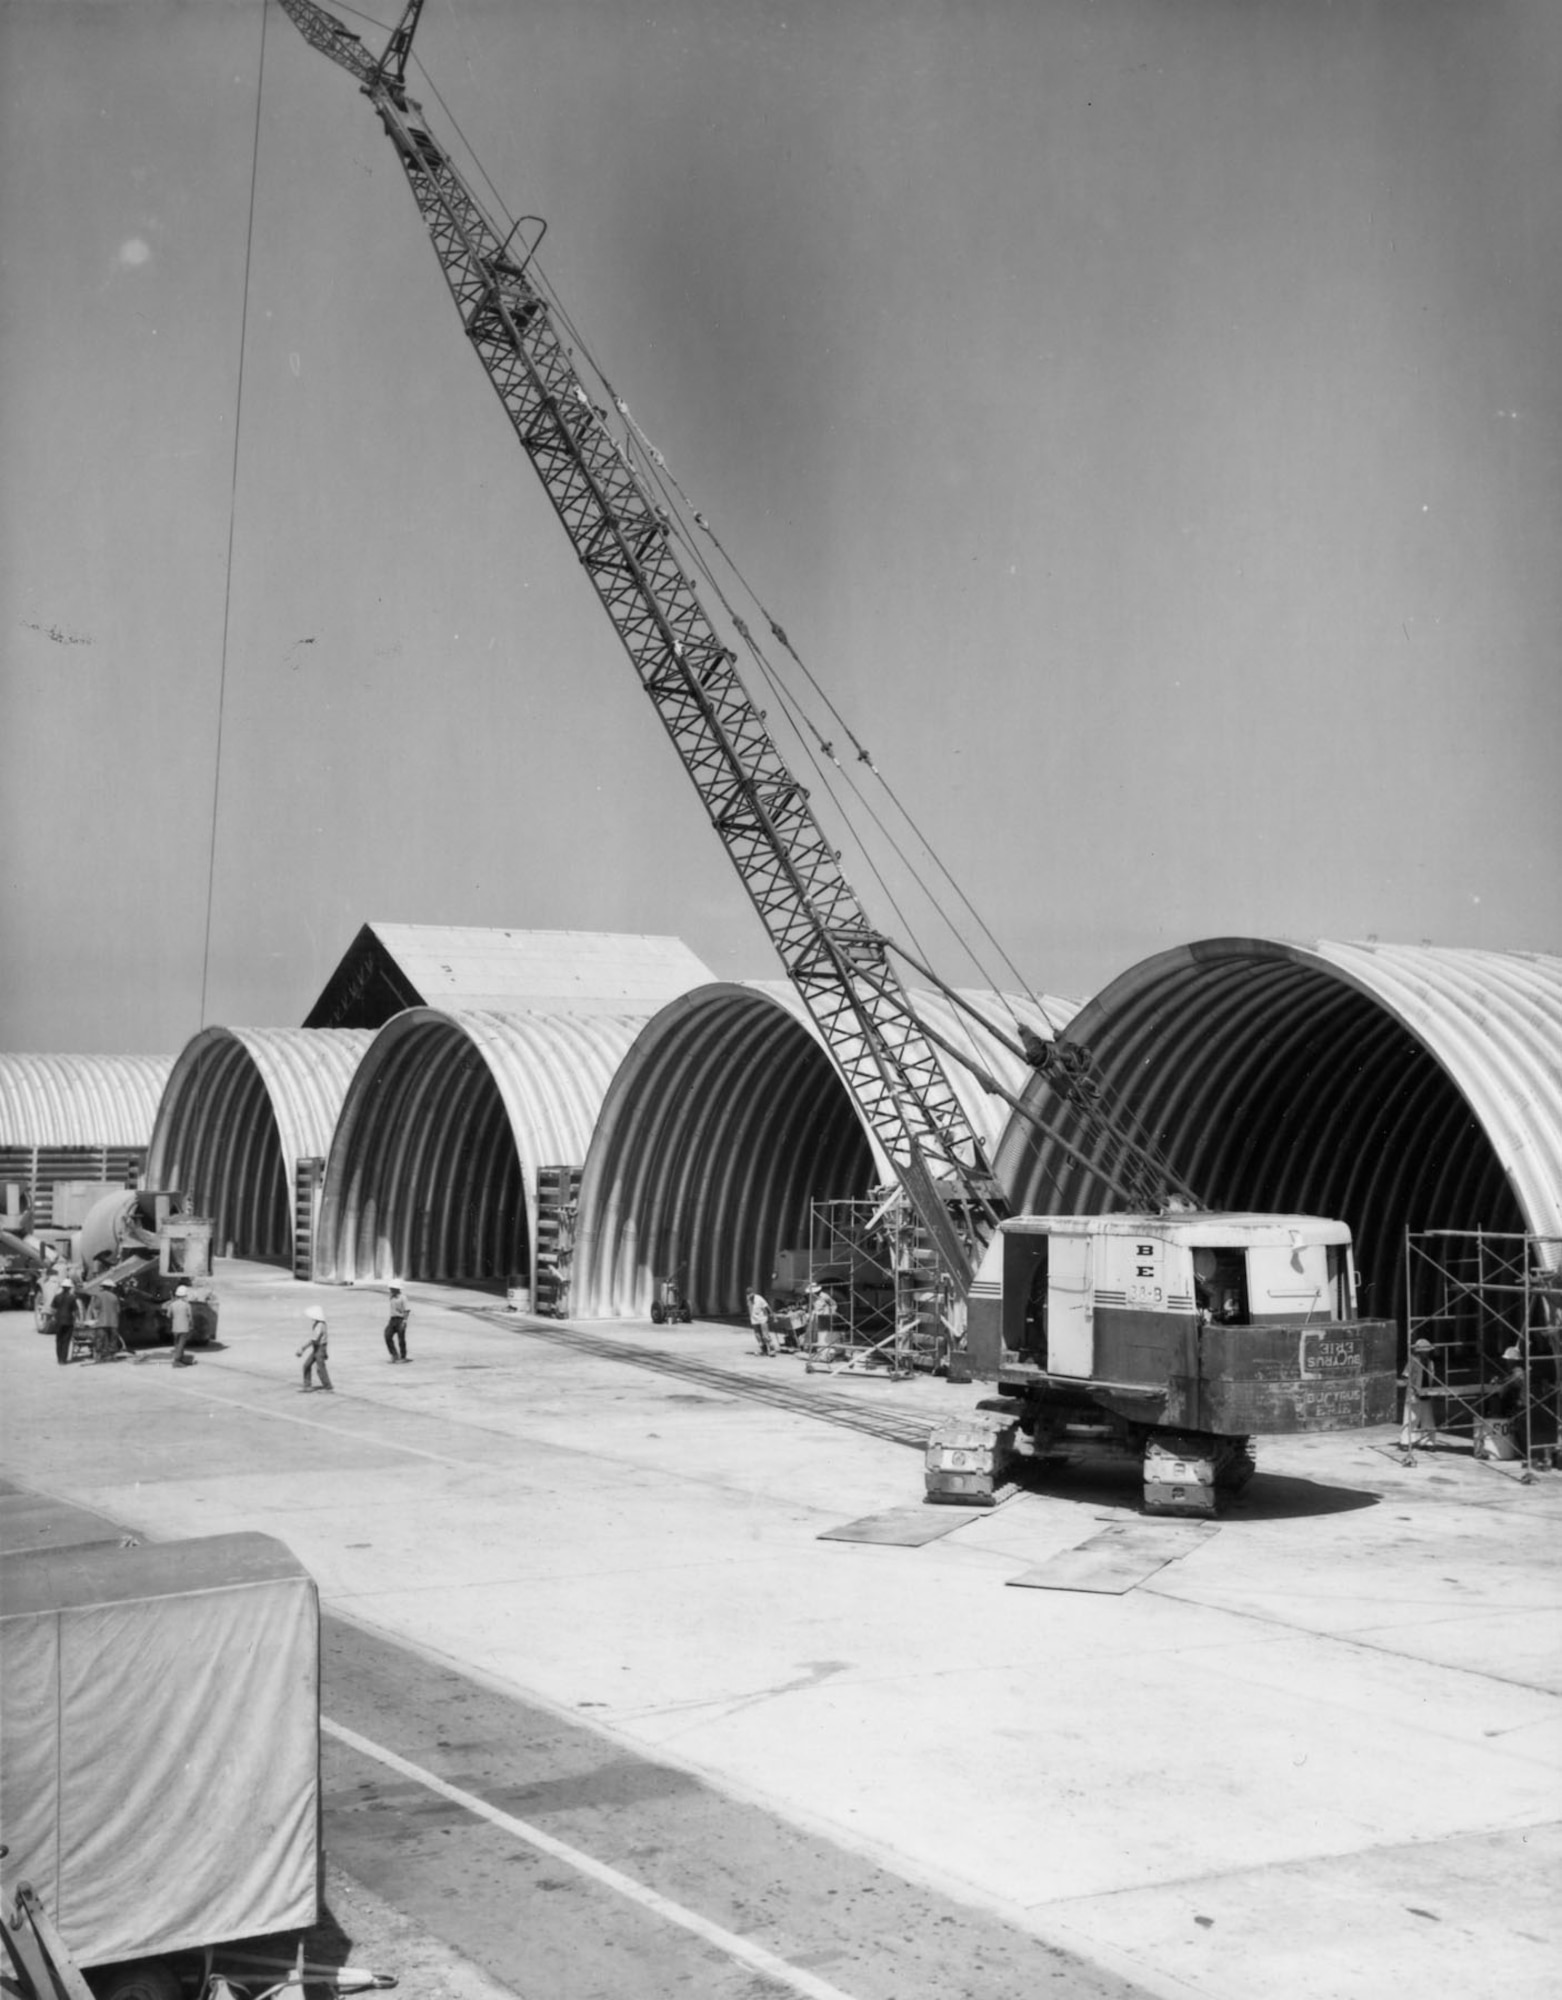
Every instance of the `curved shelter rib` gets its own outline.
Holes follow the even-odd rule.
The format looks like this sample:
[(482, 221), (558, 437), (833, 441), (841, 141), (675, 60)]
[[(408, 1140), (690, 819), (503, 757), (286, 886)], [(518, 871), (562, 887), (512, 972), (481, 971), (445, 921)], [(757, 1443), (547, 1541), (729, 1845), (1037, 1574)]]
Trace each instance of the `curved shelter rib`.
[[(1110, 1093), (1153, 1133), (1173, 1167), (1211, 1206), (1331, 1214), (1351, 1223), (1367, 1311), (1403, 1315), (1405, 1231), (1447, 1228), (1562, 1236), (1562, 960), (1542, 955), (1322, 942), (1310, 946), (1239, 938), (1210, 940), (1169, 951), (1132, 968), (1081, 1010), (1062, 1038), (1089, 1046)], [(1103, 1183), (1017, 1115), (999, 1145), (998, 1171), (1019, 1207), (1048, 1212), (1101, 1212), (1119, 1205)], [(1081, 1144), (1078, 1119), (1039, 1076), (1027, 1087), (1027, 1102)]]
[(373, 1039), (370, 1030), (244, 1029), (212, 1026), (196, 1035), (177, 1058), (158, 1109), (147, 1166), (148, 1185), (185, 1190), (213, 1220), (215, 1245), (246, 1257), (291, 1261), (294, 1247), (294, 1178), (299, 1159), (324, 1158), (354, 1070)]
[(577, 1165), (583, 1160), (603, 1095), (645, 1020), (645, 1013), (591, 1014), (453, 1011), (418, 1006), (393, 1018), (376, 1034), (345, 1098), (327, 1165), (315, 1275), (342, 1280), (391, 1278), (484, 1283), (530, 1273), (536, 1233), (538, 1169), (546, 1164)]
[[(714, 983), (664, 1006), (640, 1036), (605, 1098), (581, 1182), (571, 1309), (583, 1317), (645, 1316), (659, 1278), (676, 1276), (697, 1313), (738, 1314), (748, 1286), (766, 1287), (779, 1249), (808, 1243), (813, 1201), (860, 1198), (891, 1176), (793, 988), (779, 982), (750, 985)], [(965, 1045), (1009, 1089), (1019, 1091), (1025, 1067), (979, 1030), (965, 1026), (942, 995), (913, 995), (919, 1013), (946, 1039)], [(1008, 1108), (955, 1064), (950, 1079), (981, 1138), (994, 1146)], [(989, 1018), (1010, 1005), (1041, 1036), (1073, 1013), (1073, 1002), (1049, 1000), (1045, 1016), (1030, 1004), (971, 995)]]

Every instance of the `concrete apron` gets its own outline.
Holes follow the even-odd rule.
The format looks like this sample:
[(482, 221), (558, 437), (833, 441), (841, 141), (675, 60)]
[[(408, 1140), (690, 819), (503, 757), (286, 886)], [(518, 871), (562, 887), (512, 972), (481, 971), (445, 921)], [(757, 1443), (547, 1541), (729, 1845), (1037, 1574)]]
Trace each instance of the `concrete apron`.
[[(1366, 1438), (1265, 1442), (1250, 1497), (1215, 1535), (1123, 1597), (1005, 1589), (1005, 1580), (1135, 1514), (1128, 1483), (1079, 1474), (919, 1550), (819, 1542), (822, 1530), (914, 1499), (921, 1467), (913, 1451), (636, 1368), (588, 1358), (452, 1309), (477, 1295), (417, 1291), (407, 1367), (386, 1363), (383, 1291), (303, 1287), (262, 1266), (222, 1266), (224, 1350), (175, 1375), (165, 1361), (61, 1369), (24, 1314), (0, 1315), (0, 1442), (8, 1475), (162, 1537), (256, 1527), (281, 1536), (317, 1575), (326, 1605), (695, 1772), (1165, 1993), (1265, 2000), (1502, 1991), (1506, 2000), (1555, 1991), (1560, 1953), (1562, 1602), (1556, 1554), (1562, 1475), (1525, 1486), (1455, 1454), (1424, 1455), (1408, 1472)], [(801, 1380), (800, 1360), (759, 1360), (735, 1328), (602, 1329), (766, 1379)], [(828, 1387), (929, 1417), (973, 1404), (976, 1391), (842, 1378)], [(304, 1306), (318, 1298), (330, 1314), (335, 1395), (298, 1393)]]

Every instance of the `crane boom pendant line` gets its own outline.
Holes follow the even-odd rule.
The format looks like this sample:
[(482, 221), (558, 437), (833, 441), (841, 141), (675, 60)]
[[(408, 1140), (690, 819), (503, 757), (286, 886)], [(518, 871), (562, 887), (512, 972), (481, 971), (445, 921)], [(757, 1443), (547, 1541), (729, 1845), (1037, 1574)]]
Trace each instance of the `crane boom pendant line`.
[(970, 1282), (976, 1244), (950, 1209), (942, 1179), (964, 1213), (995, 1224), (1005, 1207), (982, 1147), (910, 1002), (886, 947), (845, 878), (802, 787), (791, 774), (671, 545), (670, 524), (591, 399), (555, 329), (551, 308), (526, 266), (509, 258), (504, 240), (405, 90), (405, 66), (422, 0), (411, 0), (382, 60), (375, 62), (358, 37), (312, 0), (279, 0), (308, 41), (356, 76), (394, 146), (468, 336), (711, 820), (836, 1066), (962, 1295)]

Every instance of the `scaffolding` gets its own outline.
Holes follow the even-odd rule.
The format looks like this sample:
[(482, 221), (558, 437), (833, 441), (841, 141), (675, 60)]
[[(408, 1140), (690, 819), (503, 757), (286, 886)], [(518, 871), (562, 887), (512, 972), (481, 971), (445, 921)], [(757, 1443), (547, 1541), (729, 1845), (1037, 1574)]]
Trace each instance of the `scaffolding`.
[(1404, 1442), (1413, 1449), (1426, 1407), (1436, 1411), (1433, 1435), (1468, 1436), (1477, 1458), (1522, 1466), (1522, 1477), (1557, 1463), (1562, 1391), (1562, 1237), (1445, 1229), (1406, 1232), (1405, 1290), (1409, 1352)]
[(810, 1276), (834, 1301), (834, 1345), (844, 1351), (850, 1366), (883, 1367), (898, 1376), (945, 1366), (956, 1326), (952, 1289), (930, 1238), (921, 1227), (901, 1190), (883, 1189), (871, 1198), (816, 1201), (811, 1205), (809, 1253)]

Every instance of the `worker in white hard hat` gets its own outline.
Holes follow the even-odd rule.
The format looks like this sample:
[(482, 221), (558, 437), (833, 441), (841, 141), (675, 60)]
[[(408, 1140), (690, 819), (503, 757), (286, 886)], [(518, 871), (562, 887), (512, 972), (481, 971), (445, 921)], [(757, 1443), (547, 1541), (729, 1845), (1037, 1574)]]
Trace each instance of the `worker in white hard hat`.
[(805, 1338), (806, 1351), (817, 1356), (825, 1354), (834, 1342), (834, 1319), (836, 1304), (833, 1293), (810, 1277), (806, 1289), (808, 1315)]
[(185, 1351), (191, 1337), (194, 1322), (189, 1287), (181, 1283), (177, 1288), (168, 1309), (170, 1327), (174, 1336), (173, 1367), (195, 1365), (193, 1359)]
[(72, 1347), (77, 1319), (77, 1300), (71, 1280), (67, 1275), (54, 1291), (48, 1307), (46, 1329), (54, 1334), (56, 1361), (62, 1365), (68, 1364), (72, 1356)]
[(410, 1305), (399, 1282), (393, 1280), (389, 1286), (389, 1315), (382, 1333), (390, 1362), (407, 1362), (406, 1339), (407, 1324), (410, 1317)]
[(1405, 1390), (1400, 1445), (1407, 1453), (1417, 1446), (1429, 1447), (1435, 1444), (1437, 1414), (1433, 1396), (1437, 1381), (1434, 1349), (1430, 1341), (1420, 1337), (1411, 1344), (1405, 1375), (1400, 1378)]
[(746, 1294), (749, 1321), (753, 1329), (756, 1343), (756, 1350), (761, 1356), (774, 1357), (777, 1352), (777, 1340), (771, 1324), (771, 1311), (768, 1301), (757, 1291), (751, 1290)]
[(306, 1310), (305, 1316), (309, 1324), (309, 1337), (296, 1353), (304, 1360), (302, 1392), (307, 1393), (314, 1389), (313, 1374), (318, 1369), (320, 1389), (327, 1391), (333, 1391), (327, 1364), (328, 1350), (328, 1329), (324, 1311), (315, 1305)]

